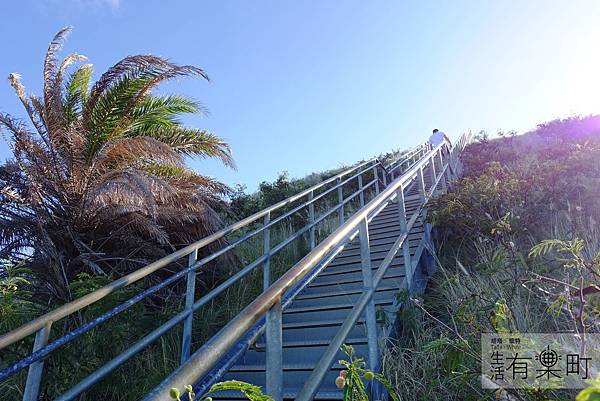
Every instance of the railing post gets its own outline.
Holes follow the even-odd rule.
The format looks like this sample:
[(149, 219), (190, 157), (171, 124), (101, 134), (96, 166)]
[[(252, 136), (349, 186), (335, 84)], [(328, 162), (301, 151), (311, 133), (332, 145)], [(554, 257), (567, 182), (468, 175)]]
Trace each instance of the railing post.
[(308, 208), (308, 218), (310, 227), (309, 231), (309, 235), (310, 249), (314, 249), (316, 245), (315, 231), (314, 220), (315, 220), (314, 205), (313, 198), (314, 200), (314, 191), (311, 191), (308, 195), (308, 199), (309, 203)]
[(379, 195), (380, 189), (379, 183), (379, 179), (377, 167), (379, 166), (375, 165), (373, 167), (373, 172), (375, 183), (375, 189), (376, 195)]
[(436, 166), (435, 159), (436, 161), (436, 155), (432, 155), (430, 159), (430, 163), (431, 185), (433, 189), (433, 193), (435, 194), (437, 189), (433, 188), (436, 182), (437, 177)]
[(382, 165), (382, 170), (383, 182), (384, 188), (387, 187), (387, 177), (385, 169), (384, 169)]
[(409, 234), (407, 226), (407, 218), (405, 200), (404, 192), (404, 188), (400, 187), (397, 191), (398, 208), (399, 212), (400, 232), (402, 233), (406, 233), (406, 238), (402, 245), (402, 249), (405, 269), (406, 291), (410, 294), (411, 292), (413, 273), (413, 269), (412, 260), (410, 252), (410, 247)]
[(447, 184), (448, 172), (449, 168), (444, 170), (444, 163), (442, 153), (441, 151), (439, 154), (439, 159), (440, 169), (442, 176), (441, 180), (440, 181), (441, 189), (441, 193), (444, 194), (447, 192)]
[(267, 312), (266, 321), (266, 393), (272, 397), (274, 401), (282, 401), (283, 397), (283, 367), (282, 348), (283, 344), (282, 339), (282, 310), (281, 299)]
[(360, 207), (362, 208), (365, 204), (364, 192), (363, 185), (363, 180), (362, 175), (361, 173), (358, 177), (358, 187), (360, 192), (359, 193), (359, 197)]
[[(182, 335), (182, 344), (181, 349), (180, 364), (185, 363), (189, 358), (191, 350), (193, 319), (193, 312), (192, 308), (194, 303), (195, 293), (195, 287), (196, 271), (192, 270), (187, 274), (186, 281), (186, 287), (185, 310), (191, 314), (185, 318)], [(188, 255), (188, 267), (193, 266), (197, 260), (198, 250), (196, 249)]]
[(344, 205), (343, 200), (344, 202), (343, 193), (343, 189), (341, 183), (341, 177), (338, 177), (336, 182), (339, 186), (337, 190), (338, 196), (339, 218), (339, 222), (340, 226), (343, 225), (344, 221)]
[[(263, 263), (263, 290), (266, 290), (270, 285), (270, 229), (268, 226), (263, 232), (263, 255), (266, 255), (265, 261)], [(270, 211), (264, 217), (263, 223), (266, 227), (270, 222)]]
[(418, 168), (417, 177), (417, 181), (419, 192), (421, 199), (423, 203), (426, 197), (426, 189), (423, 174), (423, 167)]
[[(368, 345), (369, 355), (368, 359), (369, 363), (369, 369), (377, 372), (379, 359), (378, 348), (378, 341), (376, 315), (374, 301), (371, 297), (366, 307), (366, 322)], [(359, 225), (359, 234), (361, 261), (363, 279), (364, 291), (368, 291), (373, 288), (370, 249), (367, 218), (364, 218)]]
[[(31, 364), (28, 371), (26, 385), (23, 397), (23, 401), (37, 401), (43, 372), (43, 368), (44, 362), (41, 360)], [(37, 331), (34, 342), (33, 351), (34, 352), (46, 346), (48, 341), (51, 327), (51, 323), (48, 323), (46, 326)]]
[(448, 173), (447, 177), (449, 182), (453, 182), (456, 177), (454, 152), (450, 151), (447, 157), (448, 171)]

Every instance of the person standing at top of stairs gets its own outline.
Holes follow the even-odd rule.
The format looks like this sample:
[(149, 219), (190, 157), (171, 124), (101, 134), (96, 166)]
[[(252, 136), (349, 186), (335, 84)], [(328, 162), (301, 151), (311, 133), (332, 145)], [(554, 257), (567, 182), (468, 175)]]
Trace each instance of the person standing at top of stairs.
[(429, 139), (429, 142), (432, 148), (433, 148), (438, 145), (444, 141), (444, 139), (450, 143), (450, 140), (446, 134), (442, 131), (436, 128), (437, 129), (433, 129), (433, 132)]

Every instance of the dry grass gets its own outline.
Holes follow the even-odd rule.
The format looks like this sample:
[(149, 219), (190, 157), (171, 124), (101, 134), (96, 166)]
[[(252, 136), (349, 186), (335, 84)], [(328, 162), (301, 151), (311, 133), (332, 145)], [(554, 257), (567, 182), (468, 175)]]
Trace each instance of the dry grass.
[[(503, 329), (516, 332), (549, 333), (574, 329), (574, 322), (567, 313), (556, 314), (548, 310), (556, 296), (531, 273), (539, 273), (561, 275), (561, 270), (551, 270), (547, 261), (528, 260), (522, 264), (509, 253), (498, 251), (498, 246), (490, 243), (479, 243), (477, 257), (468, 262), (448, 257), (448, 250), (442, 250), (443, 260), (438, 260), (438, 269), (431, 280), (427, 293), (420, 299), (406, 305), (401, 313), (403, 323), (399, 340), (389, 340), (383, 359), (383, 368), (388, 378), (392, 382), (403, 400), (427, 399), (432, 400), (470, 400), (493, 399), (493, 391), (481, 389), (480, 381), (480, 335), (484, 332), (496, 332)], [(556, 238), (571, 238), (576, 232), (587, 244), (585, 253), (590, 256), (596, 255), (600, 247), (600, 238), (597, 224), (591, 219), (560, 213), (547, 229)], [(577, 391), (548, 391), (538, 392), (521, 390), (511, 394), (512, 399), (529, 400), (573, 400)], [(532, 244), (544, 238), (547, 233), (542, 233), (544, 237), (528, 239)], [(500, 305), (506, 305), (508, 312), (502, 315)]]

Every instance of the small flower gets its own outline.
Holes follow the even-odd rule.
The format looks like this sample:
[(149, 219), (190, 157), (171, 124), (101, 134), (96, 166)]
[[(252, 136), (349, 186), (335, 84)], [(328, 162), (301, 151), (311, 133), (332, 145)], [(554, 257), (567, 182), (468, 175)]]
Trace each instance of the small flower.
[(169, 394), (172, 399), (179, 400), (180, 395), (180, 391), (176, 388), (171, 388), (169, 392)]
[(193, 389), (191, 385), (187, 385), (183, 387), (185, 388), (187, 392), (193, 392)]
[(348, 377), (347, 376), (348, 371), (346, 370), (341, 370), (339, 374), (340, 377), (344, 378)]
[(365, 379), (368, 380), (372, 380), (374, 377), (374, 373), (371, 371), (366, 371), (364, 375)]
[(344, 388), (345, 384), (346, 384), (346, 380), (344, 377), (338, 376), (335, 381), (335, 383), (336, 387), (341, 389)]

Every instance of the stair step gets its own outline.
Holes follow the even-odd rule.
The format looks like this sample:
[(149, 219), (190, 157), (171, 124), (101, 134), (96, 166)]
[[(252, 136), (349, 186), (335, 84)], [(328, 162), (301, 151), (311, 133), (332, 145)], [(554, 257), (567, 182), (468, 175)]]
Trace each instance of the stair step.
[[(295, 341), (289, 341), (285, 342), (282, 350), (283, 360), (286, 364), (294, 365), (315, 363), (315, 355), (322, 355), (327, 349), (333, 337), (325, 338), (313, 340), (296, 339)], [(259, 343), (256, 348), (251, 348), (245, 352), (241, 359), (238, 361), (238, 365), (261, 365), (265, 363), (266, 353), (264, 347), (264, 343)], [(357, 354), (363, 355), (368, 354), (368, 346), (366, 337), (349, 338), (346, 342), (353, 345)], [(344, 354), (339, 350), (335, 360), (344, 359)]]
[[(321, 339), (319, 340), (309, 340), (287, 341), (283, 341), (283, 347), (286, 348), (313, 347), (320, 346), (327, 346), (331, 343), (331, 339)], [(352, 344), (350, 345), (359, 344), (367, 344), (368, 341), (366, 337), (360, 337), (356, 338), (348, 338), (345, 342), (345, 344)], [(256, 346), (263, 349), (266, 345), (263, 341), (262, 343), (257, 343)]]
[[(237, 364), (230, 368), (230, 372), (265, 372), (266, 370), (265, 364), (249, 364), (245, 365), (241, 364)], [(284, 363), (282, 371), (311, 371), (314, 369), (315, 363), (310, 363), (290, 364)], [(342, 370), (342, 366), (338, 363), (334, 363), (330, 370)]]
[[(304, 294), (302, 293), (294, 299), (296, 300), (326, 298), (338, 296), (359, 294), (363, 292), (363, 290), (358, 288), (357, 289), (345, 290), (332, 290), (315, 293)], [(377, 288), (377, 291), (389, 291), (398, 290), (398, 288), (394, 286), (387, 285), (385, 286), (381, 286)]]
[[(339, 255), (327, 267), (332, 267), (351, 264), (359, 263), (363, 260), (360, 255)], [(371, 263), (378, 262), (382, 261), (386, 257), (390, 249), (391, 245), (390, 243), (385, 251), (379, 251), (375, 252), (371, 251)], [(420, 243), (420, 239), (418, 240), (409, 241), (409, 247), (411, 256), (413, 256)], [(401, 249), (396, 253), (396, 257), (402, 257), (402, 253)], [(330, 269), (326, 268), (324, 272), (327, 272), (327, 274), (332, 274)], [(396, 241), (394, 240), (392, 244)]]
[[(375, 239), (371, 237), (369, 242), (371, 247), (382, 245), (391, 244), (395, 241), (398, 236), (391, 235), (393, 236), (389, 236), (382, 238), (377, 238)], [(415, 224), (410, 232), (412, 234), (423, 233), (422, 225)], [(354, 241), (345, 247), (346, 250), (358, 249), (360, 246), (358, 241)]]
[[(313, 306), (292, 307), (288, 308), (283, 311), (283, 316), (287, 315), (298, 314), (308, 312), (315, 312), (333, 310), (338, 310), (351, 309), (354, 307), (354, 303), (350, 302), (339, 302), (341, 303), (317, 305)], [(384, 305), (391, 304), (393, 301), (385, 299), (387, 300), (375, 300), (375, 305)]]
[[(346, 304), (344, 305), (338, 304), (336, 308), (315, 309), (314, 307), (308, 308), (303, 308), (300, 310), (296, 310), (292, 313), (285, 313), (284, 310), (283, 319), (284, 322), (304, 322), (319, 319), (344, 319), (354, 304)], [(377, 309), (384, 309), (393, 312), (394, 300), (382, 300), (379, 302), (375, 302)]]
[[(359, 247), (355, 247), (351, 248), (346, 248), (341, 252), (337, 255), (336, 259), (340, 258), (344, 258), (350, 256), (356, 256), (360, 255), (360, 251)], [(394, 243), (396, 239), (389, 244), (373, 246), (374, 245), (370, 244), (370, 250), (372, 254), (379, 252), (383, 252), (387, 253), (390, 249), (390, 245)], [(421, 233), (409, 233), (409, 242), (416, 242), (417, 246), (422, 238), (423, 234)]]
[[(357, 271), (361, 271), (362, 267), (362, 259), (358, 256), (352, 256), (345, 258), (338, 263), (327, 266), (322, 273), (316, 278), (324, 278)], [(372, 269), (375, 270), (380, 266), (389, 251), (388, 252), (382, 253), (382, 252), (372, 255), (370, 260)], [(392, 260), (390, 267), (404, 267), (404, 258), (402, 248), (399, 248)], [(409, 248), (411, 257), (412, 258), (419, 247), (415, 247)]]
[[(330, 283), (324, 286), (310, 286), (306, 288), (302, 291), (302, 294), (308, 294), (322, 292), (327, 288), (334, 291), (362, 290), (364, 286), (362, 280), (357, 280), (359, 281), (336, 283)], [(401, 274), (394, 276), (386, 277), (380, 281), (379, 286), (393, 286), (399, 288), (403, 288), (404, 282), (404, 275), (402, 269)]]
[[(388, 206), (383, 210), (379, 213), (376, 216), (372, 221), (380, 220), (384, 217), (388, 218), (397, 219), (399, 218), (399, 209), (394, 203), (393, 207)], [(407, 205), (405, 208), (407, 215), (411, 215), (419, 209), (419, 205), (418, 203), (415, 205)]]
[[(288, 322), (283, 323), (282, 337), (284, 342), (307, 341), (328, 341), (336, 335), (343, 323), (343, 319), (335, 319), (331, 320), (323, 320)], [(358, 338), (366, 336), (366, 329), (363, 318), (359, 320), (350, 331), (348, 338)], [(258, 340), (259, 343), (264, 343), (264, 334)]]
[[(351, 270), (347, 272), (340, 273), (335, 275), (323, 276), (324, 277), (318, 276), (309, 286), (310, 288), (335, 285), (348, 283), (363, 282), (361, 267), (360, 263), (356, 263), (353, 265), (348, 265)], [(404, 265), (402, 259), (397, 257), (392, 261), (383, 278), (400, 278), (404, 277)], [(379, 267), (380, 263), (375, 262), (375, 266)]]
[[(341, 325), (344, 320), (342, 319), (331, 319), (327, 320), (321, 320), (313, 321), (302, 323), (283, 323), (283, 329), (289, 329), (307, 327), (319, 327), (334, 326)], [(365, 320), (359, 319), (357, 323), (364, 323)]]
[[(308, 298), (300, 299), (296, 298), (292, 303), (291, 308), (312, 307), (310, 306), (320, 307), (324, 307), (328, 305), (336, 305), (342, 303), (351, 303), (353, 304), (358, 301), (361, 296), (363, 291), (355, 291), (352, 293), (347, 293), (344, 291), (336, 291), (336, 294), (329, 295), (318, 298)], [(373, 296), (375, 302), (391, 299), (395, 299), (398, 292), (398, 288), (393, 288), (390, 290), (377, 290)]]
[[(299, 391), (305, 384), (313, 370), (316, 363), (306, 364), (283, 364), (283, 387), (290, 393)], [(266, 371), (264, 363), (259, 365), (235, 365), (224, 375), (223, 380), (238, 380), (250, 383), (264, 383)], [(334, 392), (338, 390), (335, 385), (335, 381), (343, 367), (336, 362), (326, 373), (320, 388), (323, 391)]]

